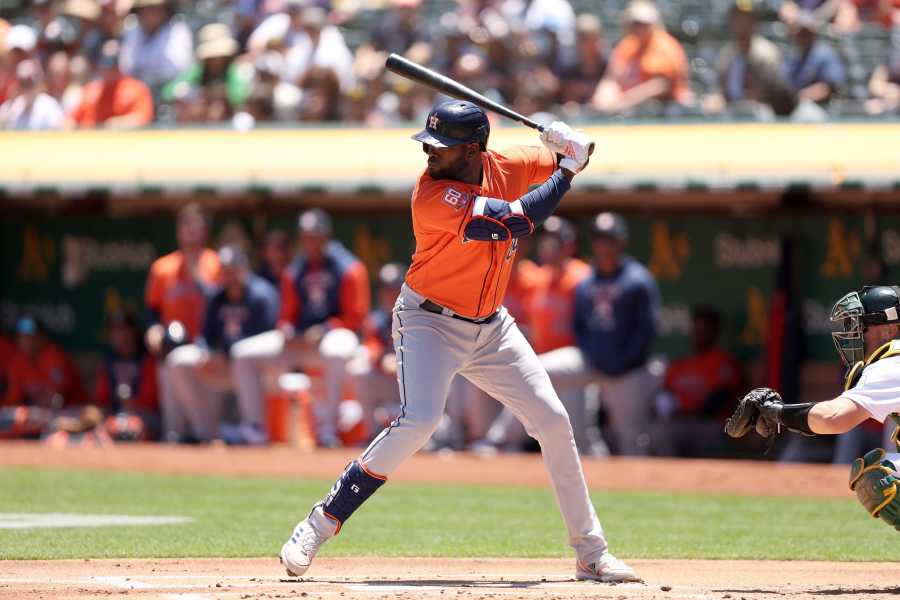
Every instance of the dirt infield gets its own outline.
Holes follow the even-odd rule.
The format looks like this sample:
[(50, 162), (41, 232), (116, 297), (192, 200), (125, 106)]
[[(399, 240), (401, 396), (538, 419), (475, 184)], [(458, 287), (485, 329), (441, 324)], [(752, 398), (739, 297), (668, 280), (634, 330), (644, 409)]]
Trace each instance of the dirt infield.
[[(615, 600), (680, 599), (753, 600), (764, 598), (798, 599), (835, 597), (875, 600), (900, 597), (900, 565), (863, 563), (641, 560), (631, 562), (647, 580), (644, 584), (609, 585), (575, 581), (573, 560), (376, 558), (321, 558), (303, 581), (287, 579), (275, 557), (254, 559), (0, 561), (0, 599), (43, 600), (124, 597), (159, 600), (294, 598), (349, 600), (388, 599), (444, 599), (485, 600), (593, 598)], [(325, 451), (307, 455), (287, 447), (262, 448), (184, 447), (150, 445), (123, 445), (112, 448), (53, 450), (35, 443), (0, 443), (0, 465), (184, 473), (333, 478), (357, 451)], [(848, 497), (846, 468), (823, 465), (779, 465), (763, 462), (685, 461), (655, 459), (588, 459), (583, 463), (590, 486), (596, 489), (646, 489), (650, 481), (654, 490), (697, 491), (766, 495), (797, 495), (797, 481), (804, 481), (802, 494), (817, 497)], [(415, 456), (391, 477), (396, 481), (548, 485), (539, 455), (508, 455), (489, 459), (465, 454), (433, 454)]]
[[(171, 473), (241, 475), (258, 475), (334, 479), (359, 450), (331, 450), (305, 454), (286, 446), (263, 448), (239, 448), (219, 446), (179, 446), (148, 444), (120, 445), (108, 449), (78, 448), (59, 450), (28, 442), (0, 442), (0, 466), (22, 466), (99, 469)], [(847, 484), (848, 467), (825, 465), (783, 465), (760, 461), (688, 460), (607, 458), (584, 460), (584, 469), (589, 485), (596, 489), (652, 489), (664, 491), (693, 491), (782, 496), (851, 497)], [(416, 454), (391, 476), (391, 481), (542, 486), (550, 484), (539, 454), (512, 454), (486, 458), (464, 453)]]
[(900, 567), (867, 563), (844, 564), (801, 562), (700, 561), (638, 560), (632, 562), (647, 580), (644, 584), (612, 585), (574, 581), (572, 560), (478, 559), (320, 559), (309, 577), (301, 581), (286, 578), (275, 559), (168, 560), (0, 561), (0, 595), (1, 599), (36, 600), (41, 599), (80, 600), (90, 597), (124, 597), (159, 600), (279, 598), (334, 599), (338, 600), (437, 599), (487, 600), (538, 599), (552, 600), (585, 599), (638, 600), (658, 599), (751, 600), (770, 598), (797, 600), (811, 598), (862, 598), (873, 600), (896, 598), (900, 591)]

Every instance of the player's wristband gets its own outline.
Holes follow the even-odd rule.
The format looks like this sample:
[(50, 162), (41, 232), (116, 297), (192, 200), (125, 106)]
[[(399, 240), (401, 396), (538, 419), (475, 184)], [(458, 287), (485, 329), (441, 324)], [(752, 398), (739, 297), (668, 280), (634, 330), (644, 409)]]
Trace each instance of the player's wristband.
[(807, 435), (811, 436), (816, 434), (810, 428), (808, 422), (808, 416), (811, 409), (815, 403), (805, 403), (801, 404), (786, 404), (782, 406), (781, 418), (782, 424), (790, 430)]

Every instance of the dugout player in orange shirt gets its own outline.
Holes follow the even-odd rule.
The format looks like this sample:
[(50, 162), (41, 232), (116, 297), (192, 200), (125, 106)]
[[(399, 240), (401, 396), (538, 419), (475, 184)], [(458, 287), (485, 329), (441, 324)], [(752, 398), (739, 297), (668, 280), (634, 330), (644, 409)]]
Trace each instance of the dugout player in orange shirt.
[(188, 204), (180, 210), (176, 219), (176, 235), (178, 249), (154, 261), (149, 272), (145, 292), (145, 302), (149, 324), (145, 337), (147, 348), (158, 361), (157, 369), (163, 440), (179, 441), (191, 435), (187, 417), (175, 399), (172, 387), (171, 368), (166, 361), (166, 329), (176, 321), (184, 326), (186, 344), (192, 341), (200, 334), (208, 293), (220, 280), (220, 264), (216, 252), (206, 246), (209, 228), (207, 217), (198, 204)]
[(634, 571), (611, 554), (588, 492), (569, 419), (539, 359), (502, 304), (519, 238), (530, 234), (554, 212), (575, 175), (587, 165), (591, 141), (586, 135), (557, 122), (546, 128), (540, 137), (545, 147), (518, 146), (502, 152), (487, 149), (489, 125), (485, 112), (470, 102), (453, 100), (437, 104), (427, 116), (425, 129), (414, 136), (427, 155), (427, 168), (418, 181), (412, 196), (412, 219), (417, 248), (393, 312), (393, 339), (397, 355), (401, 413), (342, 474), (330, 492), (296, 528), (281, 550), (281, 560), (291, 576), (303, 575), (321, 545), (337, 533), (345, 521), (384, 483), (391, 473), (426, 442), (442, 418), (450, 381), (460, 374), (511, 409), (540, 444), (571, 545), (576, 551), (576, 578), (612, 582), (639, 580)]

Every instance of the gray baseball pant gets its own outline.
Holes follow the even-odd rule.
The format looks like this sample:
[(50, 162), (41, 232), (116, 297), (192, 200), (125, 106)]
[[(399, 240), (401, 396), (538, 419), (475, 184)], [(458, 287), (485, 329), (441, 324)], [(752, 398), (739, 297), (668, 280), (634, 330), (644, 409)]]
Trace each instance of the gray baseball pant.
[(393, 314), (393, 337), (398, 359), (398, 375), (402, 404), (401, 415), (373, 441), (360, 457), (362, 465), (372, 472), (387, 476), (426, 442), (442, 418), (451, 381), (458, 373), (511, 409), (541, 446), (545, 465), (550, 476), (557, 503), (567, 528), (569, 540), (579, 559), (586, 563), (594, 562), (607, 549), (607, 543), (589, 495), (568, 416), (537, 356), (504, 307), (489, 324), (475, 324), (418, 308), (424, 298), (404, 285)]

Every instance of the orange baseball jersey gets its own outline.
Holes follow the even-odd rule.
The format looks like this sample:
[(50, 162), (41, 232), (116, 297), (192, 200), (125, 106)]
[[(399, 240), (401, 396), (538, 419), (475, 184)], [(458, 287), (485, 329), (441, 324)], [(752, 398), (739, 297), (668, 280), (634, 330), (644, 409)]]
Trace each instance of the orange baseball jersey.
[(543, 277), (532, 295), (529, 312), (531, 317), (531, 341), (535, 352), (539, 354), (563, 347), (575, 345), (573, 327), (574, 293), (575, 287), (589, 275), (591, 270), (590, 265), (579, 259), (573, 258), (566, 261), (560, 270), (550, 266), (542, 266)]
[(152, 265), (148, 277), (145, 295), (146, 307), (158, 314), (161, 323), (166, 324), (173, 321), (180, 321), (185, 327), (191, 340), (200, 333), (206, 302), (206, 293), (202, 286), (212, 286), (219, 282), (220, 276), (220, 265), (216, 252), (210, 249), (204, 249), (198, 260), (196, 275), (190, 272), (181, 251), (175, 251), (156, 260)]
[(481, 154), (483, 171), (481, 185), (451, 180), (434, 180), (425, 171), (419, 179), (412, 195), (412, 217), (416, 248), (405, 282), (419, 294), (463, 316), (477, 318), (488, 316), (497, 310), (504, 298), (517, 245), (516, 239), (492, 242), (471, 241), (464, 238), (463, 231), (472, 217), (475, 198), (482, 196), (512, 202), (527, 192), (530, 186), (544, 182), (556, 169), (556, 159), (546, 148), (519, 146), (502, 152), (487, 150)]
[(13, 356), (8, 368), (8, 384), (4, 404), (9, 405), (47, 405), (54, 394), (62, 394), (64, 401), (64, 405), (85, 404), (87, 398), (80, 375), (72, 362), (59, 345), (47, 342), (34, 358), (18, 350)]
[(741, 373), (737, 361), (723, 350), (715, 348), (703, 354), (672, 361), (666, 372), (665, 387), (677, 397), (679, 402), (679, 412), (686, 414), (701, 412), (709, 395), (718, 390), (736, 391), (741, 386)]

